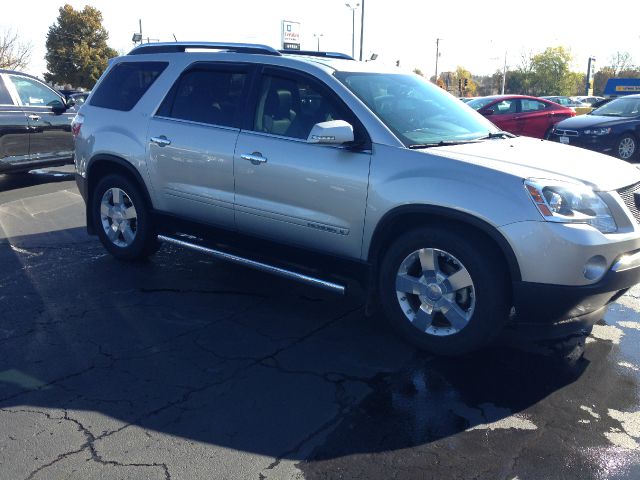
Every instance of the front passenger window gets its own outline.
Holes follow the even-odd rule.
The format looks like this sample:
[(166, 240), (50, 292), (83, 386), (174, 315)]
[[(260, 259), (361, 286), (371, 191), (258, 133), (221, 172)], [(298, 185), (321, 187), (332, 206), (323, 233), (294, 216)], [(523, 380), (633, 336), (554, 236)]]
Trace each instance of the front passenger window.
[(254, 130), (275, 135), (306, 140), (313, 126), (318, 123), (334, 120), (344, 120), (353, 124), (351, 117), (336, 99), (326, 94), (324, 89), (305, 79), (294, 79), (271, 75), (265, 75), (262, 80), (254, 120)]
[(35, 80), (11, 75), (9, 77), (16, 88), (22, 105), (27, 106), (38, 106), (42, 107), (49, 106), (63, 105), (62, 98), (54, 93), (52, 90)]

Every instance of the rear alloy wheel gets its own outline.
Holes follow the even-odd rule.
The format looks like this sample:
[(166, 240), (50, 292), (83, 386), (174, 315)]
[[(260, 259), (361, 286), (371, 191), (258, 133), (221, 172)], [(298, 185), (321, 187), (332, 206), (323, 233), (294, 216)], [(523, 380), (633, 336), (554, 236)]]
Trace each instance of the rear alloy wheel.
[(382, 262), (379, 281), (380, 296), (387, 318), (395, 329), (405, 338), (421, 348), (437, 354), (448, 355), (462, 354), (485, 346), (499, 333), (508, 317), (508, 276), (500, 255), (489, 242), (468, 239), (473, 237), (461, 231), (432, 228), (423, 228), (408, 232), (391, 245)]
[(126, 177), (116, 174), (107, 176), (98, 182), (93, 195), (92, 212), (95, 228), (101, 241), (106, 249), (115, 257), (126, 260), (132, 260), (144, 258), (156, 251), (159, 246), (156, 235), (152, 228), (150, 214), (144, 197), (137, 186)]
[(636, 152), (637, 148), (637, 143), (636, 138), (629, 134), (625, 134), (619, 139), (616, 150), (616, 153), (619, 158), (623, 160), (629, 160), (633, 157)]

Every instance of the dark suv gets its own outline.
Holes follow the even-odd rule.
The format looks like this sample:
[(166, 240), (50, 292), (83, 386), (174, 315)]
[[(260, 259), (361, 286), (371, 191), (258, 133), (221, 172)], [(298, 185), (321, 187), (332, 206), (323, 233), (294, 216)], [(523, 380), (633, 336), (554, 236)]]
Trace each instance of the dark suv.
[(0, 174), (7, 172), (26, 171), (36, 167), (61, 165), (73, 162), (73, 139), (71, 133), (71, 122), (76, 112), (62, 96), (37, 78), (26, 74), (8, 70), (0, 70)]

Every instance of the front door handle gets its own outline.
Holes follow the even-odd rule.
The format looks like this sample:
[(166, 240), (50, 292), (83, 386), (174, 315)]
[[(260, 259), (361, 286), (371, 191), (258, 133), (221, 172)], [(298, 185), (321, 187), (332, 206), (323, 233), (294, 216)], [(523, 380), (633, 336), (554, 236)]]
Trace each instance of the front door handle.
[(37, 121), (41, 118), (39, 115), (34, 114), (30, 114), (28, 117), (30, 120)]
[(267, 158), (263, 157), (261, 153), (259, 152), (254, 152), (251, 154), (241, 154), (241, 158), (245, 160), (250, 161), (252, 164), (257, 165), (267, 162)]
[(151, 137), (150, 140), (151, 142), (156, 144), (161, 147), (167, 146), (171, 144), (171, 142), (166, 136), (162, 135), (158, 137)]

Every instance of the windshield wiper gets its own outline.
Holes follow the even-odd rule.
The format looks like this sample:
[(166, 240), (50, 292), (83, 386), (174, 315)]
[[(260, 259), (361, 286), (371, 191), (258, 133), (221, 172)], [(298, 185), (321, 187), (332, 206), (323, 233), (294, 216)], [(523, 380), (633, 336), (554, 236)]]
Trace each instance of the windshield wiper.
[(474, 143), (478, 141), (476, 138), (472, 140), (459, 140), (455, 141), (451, 140), (442, 140), (438, 142), (418, 144), (413, 144), (408, 146), (409, 149), (418, 149), (434, 147), (449, 146), (464, 144), (470, 143)]
[(497, 138), (514, 138), (517, 136), (509, 132), (503, 131), (499, 131), (494, 133), (489, 132), (487, 135), (478, 138), (475, 140), (483, 140)]

